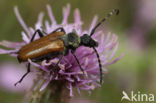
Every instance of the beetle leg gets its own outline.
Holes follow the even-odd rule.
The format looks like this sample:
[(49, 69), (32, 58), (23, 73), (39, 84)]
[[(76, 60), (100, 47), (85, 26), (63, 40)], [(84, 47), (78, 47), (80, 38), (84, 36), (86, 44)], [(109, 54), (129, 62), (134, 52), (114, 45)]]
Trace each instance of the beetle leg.
[(78, 64), (80, 68), (80, 69), (83, 73), (84, 74), (85, 74), (84, 70), (80, 64), (80, 62), (77, 57), (74, 53), (73, 51), (72, 53)]
[(56, 29), (51, 33), (54, 33), (58, 31), (59, 30), (61, 30), (62, 33), (63, 31), (65, 35), (66, 33), (63, 27), (60, 27)]
[(22, 77), (19, 81), (14, 84), (16, 86), (19, 82), (20, 84), (29, 72), (30, 74), (30, 63), (28, 63), (28, 66), (27, 71)]
[(41, 38), (44, 37), (44, 36), (40, 29), (37, 29), (34, 33), (30, 41), (31, 43), (33, 41), (37, 33), (38, 33)]
[(55, 71), (56, 68), (63, 58), (64, 55), (62, 55), (59, 59), (57, 63), (56, 63), (54, 67), (50, 72), (50, 76), (54, 70)]

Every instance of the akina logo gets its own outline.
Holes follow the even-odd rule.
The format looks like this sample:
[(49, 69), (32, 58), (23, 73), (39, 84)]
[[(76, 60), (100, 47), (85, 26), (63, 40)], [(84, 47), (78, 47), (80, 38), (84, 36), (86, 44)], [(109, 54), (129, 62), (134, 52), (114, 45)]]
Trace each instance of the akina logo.
[(155, 101), (155, 97), (154, 94), (150, 93), (151, 94), (146, 94), (142, 93), (139, 91), (136, 93), (133, 92), (135, 91), (131, 91), (130, 95), (128, 95), (124, 90), (122, 93), (123, 95), (121, 99), (121, 101), (128, 100), (128, 101), (141, 102), (154, 102)]

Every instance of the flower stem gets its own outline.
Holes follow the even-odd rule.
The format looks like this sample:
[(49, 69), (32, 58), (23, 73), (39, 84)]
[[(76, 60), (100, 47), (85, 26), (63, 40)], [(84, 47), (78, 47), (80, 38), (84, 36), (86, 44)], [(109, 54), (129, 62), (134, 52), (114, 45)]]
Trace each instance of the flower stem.
[(69, 90), (65, 87), (65, 83), (62, 81), (55, 81), (51, 82), (51, 83), (48, 88), (50, 88), (48, 90), (49, 94), (49, 98), (48, 101), (51, 101), (49, 102), (45, 102), (48, 103), (69, 103), (70, 99), (69, 94)]
[(27, 99), (27, 101), (23, 103), (69, 103), (70, 101), (69, 91), (65, 86), (66, 83), (62, 81), (52, 81), (44, 91), (39, 91), (39, 88), (29, 95), (32, 95), (28, 97), (30, 97), (30, 100)]

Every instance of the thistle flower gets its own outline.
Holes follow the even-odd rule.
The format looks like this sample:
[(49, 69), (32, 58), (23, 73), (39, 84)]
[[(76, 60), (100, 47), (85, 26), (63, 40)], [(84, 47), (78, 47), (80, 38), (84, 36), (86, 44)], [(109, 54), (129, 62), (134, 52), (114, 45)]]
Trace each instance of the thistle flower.
[[(27, 61), (33, 65), (33, 68), (31, 68), (31, 71), (36, 72), (41, 77), (43, 81), (45, 81), (41, 88), (40, 87), (41, 92), (44, 88), (46, 88), (49, 83), (52, 83), (56, 81), (60, 81), (61, 85), (65, 85), (65, 87), (69, 90), (70, 96), (73, 96), (73, 87), (77, 89), (79, 93), (81, 91), (79, 90), (84, 90), (89, 91), (95, 89), (96, 87), (100, 87), (99, 80), (100, 82), (100, 77), (98, 61), (96, 55), (92, 49), (85, 47), (79, 47), (75, 52), (80, 62), (80, 63), (86, 74), (85, 76), (83, 73), (80, 69), (75, 59), (71, 53), (71, 52), (66, 56), (64, 56), (62, 61), (61, 61), (56, 69), (57, 72), (52, 75), (49, 75), (51, 69), (53, 69), (54, 65), (57, 63), (58, 59), (57, 57), (48, 61), (44, 60), (39, 64), (31, 61), (30, 59)], [(12, 48), (12, 50), (8, 50), (0, 49), (0, 54), (8, 54), (16, 57), (18, 55), (13, 52), (18, 52), (18, 51), (23, 45), (28, 44), (30, 40), (36, 29), (39, 29), (44, 32), (49, 33), (53, 31), (57, 28), (59, 27), (63, 27), (65, 29), (66, 33), (70, 33), (73, 29), (81, 36), (84, 34), (90, 34), (91, 31), (96, 24), (98, 17), (96, 16), (94, 17), (89, 29), (90, 30), (83, 30), (81, 26), (82, 26), (83, 22), (81, 20), (80, 13), (78, 9), (77, 8), (74, 12), (74, 22), (72, 23), (68, 23), (68, 18), (70, 11), (70, 5), (68, 4), (67, 6), (63, 8), (63, 19), (61, 24), (57, 24), (57, 23), (52, 12), (51, 6), (47, 5), (47, 9), (50, 20), (50, 22), (46, 20), (43, 23), (43, 18), (44, 14), (42, 12), (39, 14), (37, 23), (36, 23), (34, 28), (30, 27), (27, 27), (27, 26), (24, 22), (19, 12), (17, 7), (14, 8), (17, 18), (24, 29), (21, 34), (22, 34), (23, 42), (14, 42), (4, 41), (0, 42), (0, 45), (4, 46), (8, 48)], [(111, 35), (109, 32), (106, 36), (102, 31), (97, 31), (93, 36), (94, 40), (98, 41), (99, 45), (97, 48), (96, 48), (100, 56), (101, 62), (102, 62), (103, 72), (101, 72), (105, 75), (106, 71), (105, 67), (118, 61), (122, 56), (122, 55), (116, 59), (112, 60), (117, 50), (119, 45), (117, 36), (114, 34)], [(34, 69), (34, 67), (37, 67), (37, 70)], [(39, 38), (37, 35), (35, 39)]]

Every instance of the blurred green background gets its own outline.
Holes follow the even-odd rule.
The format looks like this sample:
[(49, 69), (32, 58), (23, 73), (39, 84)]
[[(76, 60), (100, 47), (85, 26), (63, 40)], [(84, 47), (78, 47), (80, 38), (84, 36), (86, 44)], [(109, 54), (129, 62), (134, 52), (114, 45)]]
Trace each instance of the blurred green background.
[[(108, 73), (104, 79), (105, 83), (103, 84), (101, 88), (94, 90), (90, 96), (86, 93), (79, 95), (75, 93), (76, 97), (83, 98), (87, 98), (90, 102), (88, 103), (119, 103), (121, 102), (122, 92), (124, 89), (129, 95), (132, 90), (137, 93), (139, 91), (144, 94), (148, 94), (151, 93), (156, 94), (156, 80), (155, 82), (156, 74), (156, 50), (155, 46), (156, 42), (156, 6), (155, 8), (156, 0), (0, 0), (0, 41), (4, 40), (13, 41), (22, 41), (21, 32), (23, 29), (17, 20), (15, 15), (13, 11), (14, 6), (17, 5), (22, 16), (25, 22), (29, 26), (34, 27), (34, 23), (36, 23), (39, 12), (42, 11), (46, 14), (45, 18), (47, 18), (46, 4), (51, 4), (56, 20), (61, 24), (62, 16), (62, 7), (66, 6), (67, 2), (71, 4), (71, 11), (69, 19), (71, 23), (73, 20), (73, 12), (75, 8), (79, 8), (81, 13), (81, 17), (84, 23), (83, 28), (87, 30), (95, 14), (99, 15), (99, 19), (101, 19), (110, 11), (114, 8), (118, 8), (120, 11), (120, 15), (113, 17), (104, 23), (101, 28), (106, 29), (105, 33), (109, 31), (118, 35), (120, 44), (117, 53), (116, 57), (123, 53), (124, 53), (124, 57), (119, 61), (117, 63), (107, 67)], [(4, 90), (0, 86), (0, 103), (21, 103), (23, 97), (23, 93), (19, 93), (11, 92)], [(16, 59), (7, 55), (0, 55), (0, 61), (1, 65), (7, 61), (13, 61), (16, 63), (18, 63)], [(122, 103), (132, 103), (125, 100)]]

